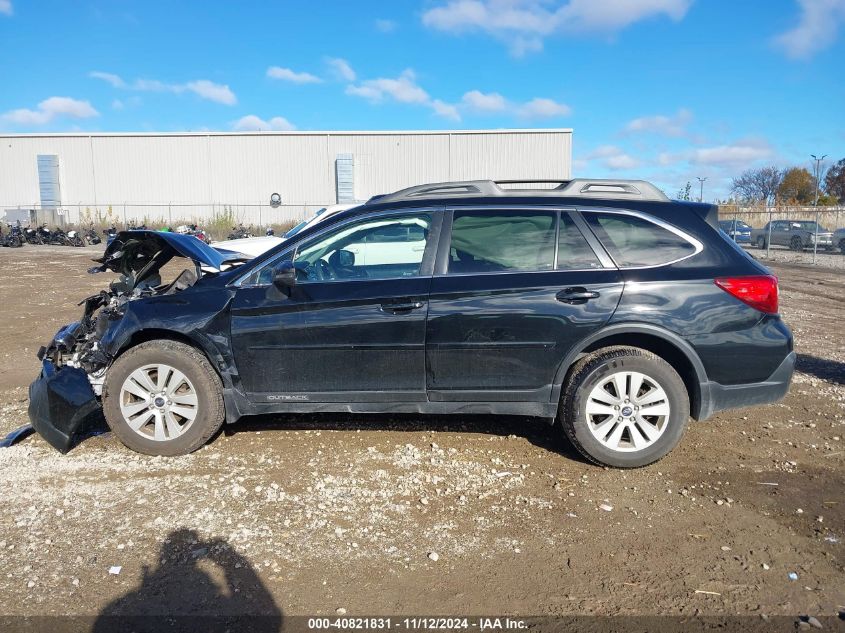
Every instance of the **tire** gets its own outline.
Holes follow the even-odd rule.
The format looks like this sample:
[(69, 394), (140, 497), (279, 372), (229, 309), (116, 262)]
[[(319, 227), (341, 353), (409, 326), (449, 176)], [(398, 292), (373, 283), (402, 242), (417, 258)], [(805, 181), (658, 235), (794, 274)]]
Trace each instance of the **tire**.
[(762, 250), (766, 249), (766, 241), (764, 237), (760, 235), (757, 239), (756, 243), (758, 248)]
[(839, 242), (839, 248), (842, 254), (845, 255), (845, 239), (844, 239)]
[(794, 236), (790, 241), (790, 249), (794, 251), (803, 251), (804, 247), (802, 239), (798, 236)]
[[(670, 452), (681, 440), (689, 420), (689, 397), (683, 381), (671, 365), (651, 352), (635, 347), (615, 346), (599, 350), (579, 360), (572, 368), (562, 394), (558, 421), (564, 435), (583, 456), (596, 464), (621, 468), (637, 468), (656, 462)], [(627, 376), (634, 380), (636, 374), (644, 376), (639, 394), (642, 400), (659, 399), (648, 404), (634, 405), (634, 398), (629, 405), (621, 398), (618, 406), (613, 404), (614, 394), (603, 390), (605, 383), (621, 376), (623, 385), (630, 386)], [(611, 412), (588, 416), (588, 407), (603, 406), (594, 397), (605, 399)], [(642, 417), (633, 410), (633, 405), (654, 411), (667, 411), (667, 415)], [(616, 412), (625, 413), (628, 408), (632, 412), (619, 424)], [(653, 437), (650, 441), (646, 433)]]
[[(119, 356), (107, 373), (102, 396), (104, 414), (109, 427), (126, 447), (147, 455), (173, 456), (188, 454), (202, 447), (220, 429), (225, 417), (221, 380), (205, 356), (193, 347), (179, 342), (167, 340), (155, 340), (138, 345)], [(158, 390), (149, 390), (141, 385), (161, 386), (161, 378), (153, 369), (159, 366), (166, 366), (165, 382), (167, 393), (162, 399)], [(132, 428), (130, 420), (136, 424), (143, 423), (138, 431)], [(147, 391), (152, 392), (145, 398), (139, 397)]]

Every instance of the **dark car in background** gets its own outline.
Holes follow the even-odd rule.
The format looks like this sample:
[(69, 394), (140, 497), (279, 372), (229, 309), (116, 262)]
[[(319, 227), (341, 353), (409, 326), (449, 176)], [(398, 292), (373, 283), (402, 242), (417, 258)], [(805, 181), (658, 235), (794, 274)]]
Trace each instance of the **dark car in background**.
[[(102, 415), (125, 446), (150, 455), (182, 455), (202, 447), (222, 426), (248, 415), (315, 412), (518, 415), (545, 419), (592, 462), (618, 467), (639, 467), (660, 459), (679, 443), (690, 417), (703, 421), (719, 410), (778, 401), (788, 390), (795, 361), (792, 334), (779, 316), (777, 279), (720, 230), (714, 205), (672, 201), (649, 182), (577, 179), (549, 189), (526, 183), (475, 181), (423, 185), (382, 196), (316, 224), (254, 259), (215, 250), (191, 236), (140, 231), (119, 233), (95, 270), (121, 273), (108, 290), (86, 300), (82, 321), (66, 326), (38, 353), (44, 368), (30, 388), (30, 420), (52, 445), (66, 452), (89, 416)], [(176, 261), (186, 266), (171, 282), (161, 279), (166, 266)]]
[(751, 237), (752, 227), (743, 221), (736, 219), (729, 220), (719, 220), (719, 227), (732, 239), (738, 243), (751, 243)]

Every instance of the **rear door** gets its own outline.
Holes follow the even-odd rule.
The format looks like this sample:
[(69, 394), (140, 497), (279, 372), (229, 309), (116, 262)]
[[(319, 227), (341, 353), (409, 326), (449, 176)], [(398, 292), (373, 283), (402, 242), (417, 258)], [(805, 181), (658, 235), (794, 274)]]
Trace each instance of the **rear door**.
[(455, 209), (445, 217), (429, 300), (426, 345), (428, 399), (435, 401), (549, 401), (555, 372), (573, 345), (604, 325), (610, 319), (620, 299), (623, 286), (622, 277), (579, 217), (564, 211), (531, 208), (469, 209)]

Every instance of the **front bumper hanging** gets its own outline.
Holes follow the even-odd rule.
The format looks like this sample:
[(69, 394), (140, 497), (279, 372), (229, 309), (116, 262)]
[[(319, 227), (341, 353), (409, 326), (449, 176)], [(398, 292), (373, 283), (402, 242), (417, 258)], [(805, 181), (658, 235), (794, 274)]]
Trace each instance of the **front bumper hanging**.
[(81, 433), (104, 424), (104, 417), (100, 403), (94, 393), (86, 374), (82, 369), (66, 366), (59, 369), (49, 360), (42, 360), (42, 374), (30, 385), (28, 414), (33, 427), (47, 442), (62, 453), (67, 453), (73, 445), (74, 441)]

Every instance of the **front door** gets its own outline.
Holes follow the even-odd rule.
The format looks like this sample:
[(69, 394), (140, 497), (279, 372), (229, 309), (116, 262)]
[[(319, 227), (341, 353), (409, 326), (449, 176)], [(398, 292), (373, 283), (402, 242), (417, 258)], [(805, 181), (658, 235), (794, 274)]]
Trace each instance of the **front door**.
[(319, 401), (411, 401), (425, 399), (425, 328), (435, 243), (442, 214), (436, 211), (406, 212), (365, 216), (346, 221), (296, 245), (294, 264), (298, 279), (292, 288), (282, 289), (271, 283), (275, 267), (294, 256), (287, 252), (252, 275), (235, 296), (232, 311), (232, 335), (235, 358), (243, 387), (253, 402)]
[[(621, 275), (604, 253), (593, 249), (568, 213), (551, 210), (454, 210), (449, 248), (442, 247), (430, 292), (427, 337), (428, 388), (431, 401), (548, 401), (558, 367), (573, 345), (608, 322), (620, 299), (623, 286)], [(450, 240), (445, 230), (441, 240)]]

